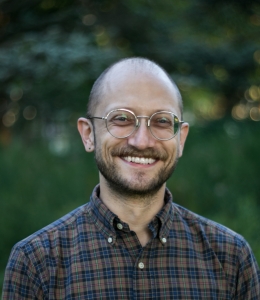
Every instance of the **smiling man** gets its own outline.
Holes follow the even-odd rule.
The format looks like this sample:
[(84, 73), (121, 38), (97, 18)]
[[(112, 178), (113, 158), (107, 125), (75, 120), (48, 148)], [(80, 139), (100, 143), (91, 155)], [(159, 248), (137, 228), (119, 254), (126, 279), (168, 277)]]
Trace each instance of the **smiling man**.
[(223, 226), (197, 215), (186, 209), (172, 202), (172, 195), (166, 187), (166, 182), (173, 172), (179, 159), (182, 155), (189, 126), (182, 119), (182, 100), (178, 89), (167, 73), (155, 63), (143, 58), (130, 58), (118, 62), (103, 72), (94, 85), (89, 99), (87, 117), (78, 119), (78, 128), (87, 152), (95, 151), (95, 158), (99, 171), (100, 183), (95, 188), (89, 202), (81, 207), (15, 245), (6, 268), (3, 299), (200, 299), (260, 299), (260, 273), (252, 251), (244, 238)]

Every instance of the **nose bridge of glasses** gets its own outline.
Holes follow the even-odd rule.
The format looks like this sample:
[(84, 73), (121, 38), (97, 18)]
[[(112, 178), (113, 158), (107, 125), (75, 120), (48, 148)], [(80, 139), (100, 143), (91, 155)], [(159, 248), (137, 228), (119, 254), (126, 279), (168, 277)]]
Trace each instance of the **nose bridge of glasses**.
[(150, 126), (150, 117), (148, 116), (144, 116), (140, 115), (142, 116), (136, 116), (137, 122), (137, 127), (139, 128), (141, 123), (140, 120), (141, 119), (143, 118), (148, 120), (147, 121), (146, 123), (149, 128)]

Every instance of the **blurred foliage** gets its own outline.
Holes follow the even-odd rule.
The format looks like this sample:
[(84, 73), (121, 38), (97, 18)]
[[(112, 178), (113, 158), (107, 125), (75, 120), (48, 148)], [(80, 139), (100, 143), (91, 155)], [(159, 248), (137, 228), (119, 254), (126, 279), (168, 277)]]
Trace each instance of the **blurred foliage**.
[(216, 0), (212, 1), (200, 0), (158, 1), (140, 0), (123, 1), (115, 0), (84, 0), (80, 1), (64, 0), (32, 0), (28, 1), (8, 0), (0, 0), (0, 24), (1, 28), (0, 39), (0, 114), (2, 131), (6, 127), (19, 132), (26, 122), (37, 117), (46, 122), (57, 117), (61, 110), (67, 110), (70, 117), (82, 110), (92, 83), (101, 71), (112, 62), (120, 58), (133, 55), (147, 57), (160, 63), (174, 78), (182, 91), (186, 105), (195, 115), (195, 119), (218, 119), (230, 114), (237, 104), (240, 113), (232, 113), (238, 119), (251, 118), (260, 120), (259, 104), (260, 98), (259, 78), (260, 74), (260, 0), (249, 0), (230, 1)]
[(260, 0), (183, 0), (171, 1), (132, 0), (128, 1), (112, 0), (0, 0), (0, 215), (0, 238), (0, 277), (2, 277), (7, 258), (14, 243), (87, 201), (90, 193), (98, 180), (97, 171), (93, 161), (93, 156), (85, 154), (76, 129), (76, 119), (84, 113), (90, 88), (97, 77), (108, 65), (121, 58), (131, 56), (143, 56), (155, 60), (167, 70), (179, 86), (185, 102), (184, 118), (192, 125), (185, 152), (174, 175), (168, 184), (174, 195), (175, 201), (194, 211), (224, 224), (244, 235), (250, 243), (260, 263), (259, 220), (260, 206), (258, 181), (260, 101)]

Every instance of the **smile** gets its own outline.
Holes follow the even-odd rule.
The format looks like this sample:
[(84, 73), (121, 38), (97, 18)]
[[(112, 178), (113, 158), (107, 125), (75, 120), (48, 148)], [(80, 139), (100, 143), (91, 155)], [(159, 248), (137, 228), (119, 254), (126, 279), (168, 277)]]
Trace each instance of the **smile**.
[(139, 164), (151, 164), (155, 162), (157, 160), (150, 158), (138, 157), (134, 157), (129, 156), (125, 157), (122, 157), (125, 161), (130, 162), (136, 163)]

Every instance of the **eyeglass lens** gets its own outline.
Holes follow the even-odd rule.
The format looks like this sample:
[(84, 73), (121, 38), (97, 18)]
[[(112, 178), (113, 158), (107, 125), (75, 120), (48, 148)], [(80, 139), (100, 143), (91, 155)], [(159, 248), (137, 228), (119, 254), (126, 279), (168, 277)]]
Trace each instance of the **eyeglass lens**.
[[(107, 126), (108, 131), (115, 137), (120, 138), (128, 137), (136, 130), (137, 126), (137, 118), (132, 112), (123, 110), (116, 110), (110, 112), (107, 116), (106, 120)], [(165, 140), (170, 139), (175, 136), (178, 131), (179, 127), (179, 119), (173, 113), (167, 112), (158, 112), (153, 114), (150, 120), (150, 130), (152, 134), (155, 138)]]

